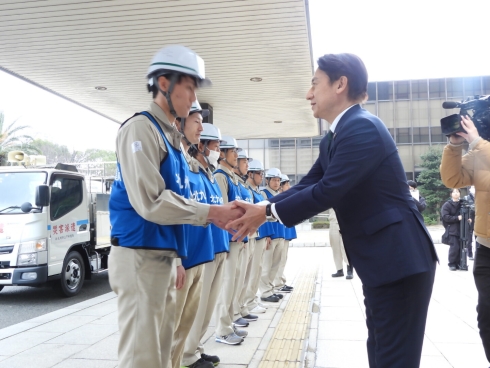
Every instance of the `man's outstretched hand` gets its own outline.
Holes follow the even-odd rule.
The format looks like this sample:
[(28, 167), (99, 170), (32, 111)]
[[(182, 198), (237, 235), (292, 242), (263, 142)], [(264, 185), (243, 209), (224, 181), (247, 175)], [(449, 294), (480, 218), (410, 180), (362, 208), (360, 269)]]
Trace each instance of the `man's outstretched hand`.
[(221, 229), (229, 231), (233, 235), (236, 233), (231, 231), (225, 226), (230, 222), (239, 218), (245, 213), (245, 210), (235, 205), (231, 202), (224, 205), (212, 205), (209, 212), (208, 216), (208, 220)]
[(261, 224), (262, 225), (266, 220), (266, 206), (251, 204), (246, 202), (240, 201), (231, 202), (235, 208), (244, 211), (244, 215), (230, 222), (226, 225), (226, 229), (233, 235), (232, 241), (242, 241), (247, 235), (255, 233)]

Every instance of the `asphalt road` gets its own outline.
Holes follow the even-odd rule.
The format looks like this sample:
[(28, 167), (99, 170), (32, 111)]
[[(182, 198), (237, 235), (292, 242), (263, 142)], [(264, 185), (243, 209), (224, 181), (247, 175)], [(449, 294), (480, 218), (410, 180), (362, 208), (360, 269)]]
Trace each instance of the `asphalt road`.
[(26, 321), (32, 318), (40, 316), (98, 296), (107, 293), (111, 291), (108, 280), (108, 272), (98, 274), (92, 274), (92, 280), (86, 280), (80, 292), (76, 297), (66, 298), (59, 296), (50, 286), (42, 287), (4, 287), (0, 294), (0, 329), (14, 324)]

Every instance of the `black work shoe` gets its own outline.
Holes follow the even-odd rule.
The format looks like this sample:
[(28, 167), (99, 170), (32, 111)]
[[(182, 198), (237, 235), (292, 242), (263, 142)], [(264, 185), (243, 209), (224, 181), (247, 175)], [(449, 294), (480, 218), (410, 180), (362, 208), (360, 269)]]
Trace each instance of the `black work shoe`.
[(249, 323), (248, 321), (243, 318), (239, 318), (233, 322), (234, 325), (238, 327), (248, 327)]
[(353, 274), (352, 267), (353, 266), (347, 265), (347, 274), (346, 279), (353, 279)]
[(245, 320), (249, 322), (254, 321), (255, 321), (259, 318), (258, 317), (257, 315), (248, 314), (248, 315), (241, 317)]
[(284, 296), (281, 294), (273, 294), (273, 296), (275, 296), (280, 299), (283, 299)]
[(205, 354), (201, 354), (201, 358), (206, 361), (209, 362), (210, 362), (215, 366), (217, 366), (220, 362), (220, 360), (218, 356), (209, 355)]
[(268, 297), (261, 297), (261, 300), (267, 302), (272, 302), (276, 303), (279, 302), (280, 298), (277, 297), (273, 295), (272, 295)]
[(333, 277), (342, 277), (344, 276), (343, 269), (339, 270), (334, 274), (330, 275)]
[(452, 271), (456, 271), (457, 269), (458, 268), (454, 265), (449, 265), (449, 270)]
[(213, 368), (214, 366), (212, 362), (207, 361), (202, 358), (200, 358), (194, 363), (186, 367), (189, 368)]
[(285, 286), (284, 286), (279, 289), (277, 289), (277, 292), (288, 293), (292, 292), (292, 288), (287, 287)]

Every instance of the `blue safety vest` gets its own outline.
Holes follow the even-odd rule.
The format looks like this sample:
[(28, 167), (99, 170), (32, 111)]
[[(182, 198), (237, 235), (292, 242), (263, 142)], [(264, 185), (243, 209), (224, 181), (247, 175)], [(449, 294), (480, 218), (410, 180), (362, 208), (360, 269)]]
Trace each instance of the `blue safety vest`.
[(289, 241), (297, 238), (297, 234), (296, 229), (295, 227), (285, 227), (285, 239)]
[[(278, 221), (276, 222), (271, 222), (272, 226), (273, 224), (274, 233), (270, 235), (271, 239), (275, 239), (279, 238), (284, 239), (285, 237), (285, 226)], [(268, 190), (268, 189), (264, 189), (264, 192), (268, 198), (271, 198), (275, 196)]]
[[(111, 228), (111, 238), (116, 238), (119, 246), (137, 249), (173, 250), (182, 258), (187, 257), (187, 240), (184, 225), (161, 225), (146, 220), (137, 213), (130, 203), (124, 181), (124, 174), (118, 161), (115, 180), (112, 187), (109, 205)], [(171, 145), (160, 126), (152, 115), (145, 111), (134, 115), (146, 115), (155, 126), (161, 135), (167, 148), (167, 156), (160, 165), (160, 173), (165, 182), (166, 190), (170, 190), (183, 197), (189, 198), (190, 191), (188, 175), (189, 171), (187, 163), (182, 152)]]
[[(223, 205), (223, 199), (220, 188), (215, 179), (212, 183), (206, 172), (200, 167), (200, 173), (206, 192), (209, 204), (214, 205)], [(214, 254), (225, 252), (229, 252), (229, 242), (228, 233), (213, 224), (209, 224), (209, 228), (211, 228), (212, 236), (212, 242), (214, 249)]]
[[(239, 200), (244, 199), (241, 197), (242, 193), (239, 186), (240, 185), (235, 184), (227, 173), (221, 169), (219, 169), (214, 172), (215, 176), (217, 173), (221, 173), (227, 178), (228, 186), (228, 192), (227, 194), (228, 198), (228, 202), (231, 202), (235, 200)], [(229, 242), (233, 241), (232, 240), (233, 234), (232, 236), (229, 232), (228, 235)], [(248, 242), (248, 237), (247, 237), (242, 241), (244, 242)]]
[[(259, 240), (266, 237), (270, 237), (274, 232), (274, 227), (272, 222), (270, 222), (266, 221), (264, 224), (259, 227), (258, 231), (258, 235), (255, 240)], [(257, 192), (251, 188), (254, 203), (258, 203), (265, 200), (262, 195), (262, 194)]]
[[(214, 251), (212, 243), (213, 242), (211, 228), (207, 227), (188, 225), (184, 225), (188, 235), (188, 254), (186, 259), (182, 259), (182, 265), (186, 270), (191, 268), (214, 260)], [(189, 171), (190, 193), (190, 198), (200, 203), (210, 203), (209, 200), (204, 183), (200, 174), (195, 172)]]

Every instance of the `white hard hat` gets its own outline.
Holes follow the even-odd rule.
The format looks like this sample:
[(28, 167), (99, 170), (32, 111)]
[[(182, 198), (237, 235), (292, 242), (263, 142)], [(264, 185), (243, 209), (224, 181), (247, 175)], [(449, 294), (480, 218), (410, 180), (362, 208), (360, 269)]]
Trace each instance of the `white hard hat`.
[(170, 45), (159, 50), (154, 56), (149, 67), (147, 75), (149, 79), (149, 84), (153, 86), (153, 78), (150, 76), (170, 74), (175, 72), (195, 77), (200, 87), (206, 87), (211, 85), (211, 81), (205, 77), (205, 67), (203, 59), (193, 51), (190, 49), (181, 45)]
[(262, 163), (258, 160), (254, 160), (256, 159), (249, 161), (249, 167), (248, 171), (264, 171), (264, 167)]
[(194, 101), (191, 107), (189, 114), (190, 115), (197, 112), (200, 113), (203, 118), (207, 117), (209, 114), (209, 110), (207, 109), (202, 109), (201, 106), (197, 100), (195, 101)]
[(281, 171), (277, 168), (272, 168), (268, 170), (265, 176), (267, 178), (281, 178)]
[(223, 135), (222, 138), (226, 143), (222, 144), (220, 144), (220, 149), (227, 149), (236, 148), (239, 153), (242, 149), (238, 147), (238, 145), (236, 139), (230, 136), (227, 136)]
[(281, 174), (281, 184), (285, 182), (289, 182), (290, 181), (289, 177), (285, 174)]
[(238, 159), (247, 159), (249, 162), (253, 160), (253, 159), (248, 156), (248, 154), (247, 150), (241, 149), (238, 154)]
[(207, 123), (203, 123), (203, 131), (202, 131), (200, 140), (216, 140), (220, 141), (220, 145), (226, 143), (222, 138), (220, 131), (220, 129), (215, 126), (215, 125)]

